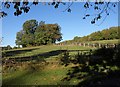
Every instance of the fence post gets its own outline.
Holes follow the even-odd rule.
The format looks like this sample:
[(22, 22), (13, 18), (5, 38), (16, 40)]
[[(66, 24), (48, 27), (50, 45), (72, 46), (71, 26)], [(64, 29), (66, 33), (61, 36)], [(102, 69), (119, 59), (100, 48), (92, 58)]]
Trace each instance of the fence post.
[(88, 42), (88, 48), (90, 44)]
[(99, 42), (99, 48), (101, 48), (101, 44)]
[(79, 43), (79, 46), (81, 46), (81, 43)]
[(85, 48), (85, 44), (84, 42), (84, 46)]
[(93, 42), (93, 47), (95, 47), (95, 46)]

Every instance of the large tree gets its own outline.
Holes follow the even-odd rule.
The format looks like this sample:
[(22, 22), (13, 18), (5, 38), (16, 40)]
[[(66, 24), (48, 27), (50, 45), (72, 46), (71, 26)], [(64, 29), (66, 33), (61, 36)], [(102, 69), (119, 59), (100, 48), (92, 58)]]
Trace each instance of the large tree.
[(57, 41), (61, 41), (62, 39), (62, 35), (60, 31), (61, 29), (59, 25), (57, 24), (45, 24), (38, 26), (38, 27), (35, 32), (35, 42), (37, 45), (42, 44), (46, 45), (47, 44), (51, 44), (56, 42)]
[(34, 19), (26, 21), (23, 25), (23, 30), (24, 30), (26, 34), (34, 34), (35, 31), (38, 25), (38, 22), (35, 20)]
[(21, 31), (17, 32), (16, 37), (16, 42), (15, 40), (16, 45), (19, 45), (17, 46), (22, 45), (23, 45), (22, 39), (24, 32), (22, 29)]
[(23, 26), (23, 30), (21, 30), (21, 31), (17, 33), (16, 40), (16, 44), (18, 45), (22, 45), (24, 47), (29, 46), (33, 46), (34, 44), (34, 33), (38, 25), (38, 22), (37, 21), (32, 19), (33, 20), (29, 20), (25, 22), (24, 22)]
[(60, 41), (62, 40), (62, 36), (61, 31), (60, 33), (61, 27), (57, 24), (45, 24), (45, 22), (41, 21), (38, 26), (38, 22), (35, 20), (29, 20), (27, 21), (23, 24), (23, 29), (19, 32), (17, 32), (16, 41), (16, 45), (22, 45), (24, 47), (30, 46), (34, 46), (38, 45), (36, 46), (43, 45), (52, 44), (56, 42), (56, 41)]

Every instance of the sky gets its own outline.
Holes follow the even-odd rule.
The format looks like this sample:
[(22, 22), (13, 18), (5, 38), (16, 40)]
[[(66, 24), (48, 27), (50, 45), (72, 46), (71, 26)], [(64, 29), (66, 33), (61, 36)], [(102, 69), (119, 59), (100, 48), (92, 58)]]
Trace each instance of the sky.
[[(16, 46), (15, 42), (16, 38), (16, 33), (22, 30), (22, 26), (24, 22), (28, 20), (35, 19), (39, 22), (41, 21), (45, 21), (46, 24), (52, 24), (56, 23), (60, 25), (63, 39), (62, 41), (66, 40), (70, 40), (74, 38), (76, 36), (81, 36), (79, 37), (85, 36), (93, 32), (98, 31), (109, 28), (109, 27), (118, 26), (118, 8), (112, 9), (115, 11), (111, 11), (109, 16), (107, 16), (107, 17), (104, 21), (100, 26), (98, 26), (102, 21), (101, 19), (100, 22), (95, 25), (91, 24), (90, 21), (92, 17), (88, 18), (84, 20), (83, 19), (84, 15), (86, 11), (83, 7), (83, 3), (85, 2), (75, 2), (77, 3), (73, 3), (73, 5), (71, 7), (72, 13), (66, 12), (63, 11), (67, 8), (67, 4), (66, 6), (62, 5), (60, 5), (58, 9), (56, 9), (52, 6), (51, 6), (40, 4), (36, 6), (33, 5), (30, 10), (27, 14), (23, 13), (22, 15), (18, 16), (14, 16), (14, 14), (15, 8), (14, 10), (12, 5), (9, 10), (4, 8), (2, 9), (8, 13), (8, 15), (7, 16), (1, 19), (0, 20), (0, 36), (2, 32), (2, 35), (3, 39), (2, 46), (8, 46), (6, 45)], [(88, 12), (93, 13), (94, 13), (93, 9), (89, 9)]]

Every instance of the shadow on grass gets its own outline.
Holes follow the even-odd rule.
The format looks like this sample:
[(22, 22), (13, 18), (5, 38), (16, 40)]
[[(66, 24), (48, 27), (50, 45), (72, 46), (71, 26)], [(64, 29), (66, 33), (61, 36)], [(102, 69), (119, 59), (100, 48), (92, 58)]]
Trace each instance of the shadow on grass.
[[(4, 76), (3, 75), (4, 79), (2, 82), (2, 87), (17, 87), (30, 86), (29, 84), (32, 84), (28, 82), (30, 81), (28, 80), (31, 80), (33, 85), (37, 82), (33, 81), (36, 80), (34, 78), (34, 74), (35, 76), (38, 75), (38, 76), (44, 74), (42, 73), (41, 73), (44, 68), (45, 68), (46, 64), (46, 63), (35, 62), (31, 61), (32, 62), (24, 64), (25, 66), (20, 68), (20, 69), (16, 71), (12, 70), (10, 73), (10, 71), (6, 73), (4, 73), (4, 75), (8, 75), (9, 77), (5, 76), (4, 78)], [(5, 77), (7, 77), (6, 79)]]
[(23, 62), (27, 61), (36, 60), (39, 58), (45, 58), (43, 59), (48, 58), (54, 56), (56, 56), (64, 52), (65, 51), (67, 50), (56, 50), (54, 51), (53, 51), (42, 53), (35, 55), (23, 57), (11, 58), (8, 59), (11, 60), (18, 62)]
[[(91, 55), (87, 55), (85, 56), (84, 54), (80, 54), (78, 53), (75, 57), (74, 62), (70, 60), (66, 60), (70, 62), (70, 63), (79, 64), (78, 66), (75, 66), (70, 69), (66, 75), (67, 76), (60, 81), (64, 81), (62, 82), (67, 81), (69, 81), (75, 78), (79, 80), (80, 82), (77, 84), (81, 87), (104, 87), (102, 86), (112, 87), (110, 86), (119, 87), (120, 85), (120, 57), (119, 59), (120, 53), (120, 45), (116, 46), (118, 47), (112, 48), (103, 48), (95, 50)], [(66, 56), (66, 57), (70, 57), (68, 56), (70, 55)], [(71, 58), (67, 58), (65, 59), (69, 59)]]
[(20, 50), (16, 49), (18, 50), (5, 51), (2, 52), (2, 56), (3, 58), (6, 57), (13, 56), (17, 54), (21, 54), (25, 52), (30, 52), (30, 51), (38, 49), (39, 48), (33, 48), (29, 49), (22, 49), (24, 50), (18, 49)]
[(18, 66), (23, 67), (24, 67), (25, 64), (30, 63), (29, 65), (30, 67), (28, 68), (34, 69), (32, 70), (36, 69), (36, 65), (34, 68), (34, 66), (36, 63), (41, 64), (48, 64), (48, 61), (47, 63), (45, 59), (50, 57), (58, 55), (66, 51), (67, 50), (54, 50), (56, 51), (52, 51), (43, 53), (36, 55), (24, 57), (10, 58), (6, 60), (2, 60), (3, 64), (2, 62), (3, 66), (3, 73), (7, 73), (8, 71), (8, 74), (11, 70), (14, 71), (18, 70), (17, 66), (18, 68)]
[[(15, 72), (15, 76), (5, 79), (2, 81), (2, 87), (17, 87), (30, 86), (28, 85), (32, 83), (28, 83), (30, 82), (28, 81), (33, 79), (33, 82), (35, 85), (34, 78), (31, 78), (31, 76), (34, 77), (34, 75), (36, 72), (35, 70), (34, 72), (30, 70), (25, 70), (23, 71), (19, 71), (19, 72), (17, 76), (15, 71), (14, 74)], [(41, 71), (38, 72), (41, 73)], [(12, 75), (13, 75), (13, 74), (12, 73)]]
[(4, 79), (2, 82), (2, 87), (7, 87), (8, 86), (9, 87), (11, 85), (15, 85), (15, 84), (19, 85), (24, 84), (24, 80), (22, 78), (26, 76), (28, 73), (29, 72), (24, 72), (26, 73), (20, 73), (22, 74), (15, 76), (17, 77), (12, 77), (8, 79)]

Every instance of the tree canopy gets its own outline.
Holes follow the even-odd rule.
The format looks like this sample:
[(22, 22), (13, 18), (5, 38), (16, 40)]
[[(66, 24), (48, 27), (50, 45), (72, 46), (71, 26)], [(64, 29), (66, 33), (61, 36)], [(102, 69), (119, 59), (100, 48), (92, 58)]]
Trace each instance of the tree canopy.
[(74, 40), (78, 41), (76, 40), (81, 41), (91, 41), (104, 40), (108, 40), (119, 39), (119, 35), (118, 28), (120, 27), (110, 27), (109, 29), (105, 29), (101, 31), (94, 32), (89, 35), (82, 37), (78, 37), (77, 35), (77, 39), (75, 36), (73, 40)]
[(21, 31), (17, 32), (16, 39), (16, 45), (22, 45), (24, 47), (31, 46), (35, 46), (44, 45), (56, 43), (56, 41), (61, 41), (62, 39), (62, 33), (60, 32), (61, 28), (58, 24), (45, 24), (45, 22), (41, 21), (38, 25), (38, 21), (34, 20), (30, 20), (26, 21), (23, 25), (23, 29)]
[(105, 29), (101, 31), (97, 31), (90, 34), (86, 36), (81, 37), (77, 36), (76, 36), (71, 40), (65, 41), (62, 43), (70, 43), (79, 42), (90, 41), (94, 41), (105, 40), (109, 40), (120, 39), (119, 34), (119, 30), (118, 32), (119, 27), (120, 26), (116, 27), (110, 27), (109, 29)]
[[(84, 16), (83, 15), (83, 19), (85, 19), (89, 17), (90, 16), (92, 16), (91, 23), (92, 24), (94, 24), (101, 19), (104, 21), (105, 18), (109, 15), (110, 15), (111, 12), (114, 12), (114, 8), (117, 7), (118, 3), (119, 2), (113, 2), (109, 0), (110, 1), (100, 0), (95, 0), (95, 2), (91, 2), (88, 0), (86, 0), (83, 4), (83, 8), (86, 12)], [(39, 0), (34, 0), (31, 2), (28, 0), (23, 0), (23, 2), (19, 2), (22, 0), (13, 0), (13, 2), (10, 1), (12, 0), (4, 0), (6, 1), (2, 2), (1, 7), (6, 8), (8, 8), (8, 10), (11, 6), (12, 4), (15, 10), (15, 12), (13, 14), (16, 16), (18, 16), (24, 13), (28, 13), (32, 7), (32, 5), (36, 5), (34, 6), (40, 5), (40, 3), (42, 3), (46, 5), (51, 5), (55, 8), (59, 8), (60, 5), (67, 5), (67, 9), (66, 7), (64, 11), (71, 12), (72, 12), (71, 6), (72, 6), (74, 2), (79, 1), (77, 0), (70, 0), (69, 3), (65, 2), (61, 0), (53, 0), (50, 2), (39, 2)], [(0, 9), (0, 17), (2, 17), (7, 16), (7, 12), (3, 11), (5, 10)], [(89, 10), (91, 9), (95, 9), (93, 10), (97, 13), (95, 14), (90, 13), (92, 12), (88, 12), (85, 10)]]

